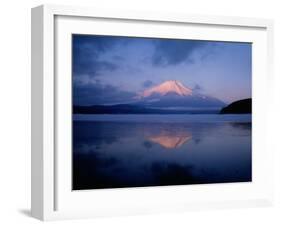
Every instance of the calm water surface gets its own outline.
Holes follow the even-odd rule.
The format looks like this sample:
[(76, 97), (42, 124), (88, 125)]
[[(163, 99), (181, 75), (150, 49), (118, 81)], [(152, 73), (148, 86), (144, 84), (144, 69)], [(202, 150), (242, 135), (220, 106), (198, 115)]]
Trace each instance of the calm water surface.
[(171, 185), (233, 182), (246, 182), (251, 181), (251, 115), (204, 115), (75, 115), (73, 122), (73, 189), (88, 189)]

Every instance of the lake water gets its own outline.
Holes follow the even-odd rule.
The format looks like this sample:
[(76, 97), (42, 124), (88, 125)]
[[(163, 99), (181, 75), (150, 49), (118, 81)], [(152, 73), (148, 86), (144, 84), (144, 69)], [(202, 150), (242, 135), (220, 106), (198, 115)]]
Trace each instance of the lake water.
[(252, 170), (251, 145), (251, 115), (205, 115), (74, 115), (73, 120), (73, 189), (89, 189), (170, 185), (236, 182), (246, 182), (251, 181)]

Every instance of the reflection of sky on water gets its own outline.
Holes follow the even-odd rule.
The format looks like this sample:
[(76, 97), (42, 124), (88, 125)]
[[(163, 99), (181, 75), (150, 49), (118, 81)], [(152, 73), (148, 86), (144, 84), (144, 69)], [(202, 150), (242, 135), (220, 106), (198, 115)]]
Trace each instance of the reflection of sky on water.
[(75, 189), (105, 188), (116, 187), (149, 186), (176, 184), (182, 184), (251, 181), (251, 123), (230, 123), (226, 122), (214, 123), (147, 123), (96, 122), (74, 121), (73, 128), (74, 133), (73, 137), (74, 155), (73, 161), (74, 167), (73, 184)]

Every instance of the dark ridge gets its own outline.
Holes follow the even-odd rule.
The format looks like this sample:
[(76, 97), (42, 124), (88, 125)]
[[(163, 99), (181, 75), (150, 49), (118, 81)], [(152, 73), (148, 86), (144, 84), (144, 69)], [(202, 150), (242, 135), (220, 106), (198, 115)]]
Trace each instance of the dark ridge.
[(220, 114), (245, 114), (252, 113), (252, 100), (250, 97), (249, 99), (245, 99), (237, 101), (236, 101), (225, 107), (221, 109)]
[(118, 104), (116, 105), (103, 105), (81, 106), (73, 106), (73, 114), (209, 114), (216, 114), (220, 111), (218, 110), (211, 110), (213, 109), (205, 110), (177, 110), (159, 109), (146, 107), (137, 105), (125, 104)]
[(127, 104), (118, 104), (116, 105), (102, 105), (82, 106), (74, 106), (73, 109), (73, 113), (76, 114), (129, 114), (146, 113), (147, 111), (147, 109), (143, 107)]

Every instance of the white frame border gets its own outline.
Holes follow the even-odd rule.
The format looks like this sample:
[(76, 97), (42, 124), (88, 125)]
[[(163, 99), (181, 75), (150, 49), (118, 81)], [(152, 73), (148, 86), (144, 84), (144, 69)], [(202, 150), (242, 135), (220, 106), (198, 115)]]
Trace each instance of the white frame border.
[[(54, 210), (55, 200), (55, 173), (54, 168), (56, 159), (54, 154), (55, 148), (55, 143), (54, 134), (56, 122), (55, 121), (55, 100), (54, 57), (55, 48), (54, 35), (54, 20), (56, 15), (101, 18), (136, 20), (149, 21), (159, 21), (169, 23), (190, 23), (210, 25), (235, 26), (261, 28), (265, 28), (267, 33), (268, 47), (267, 51), (268, 67), (268, 84), (267, 91), (272, 92), (273, 80), (273, 24), (272, 20), (236, 17), (206, 16), (179, 14), (171, 14), (148, 12), (105, 10), (67, 6), (48, 5), (44, 5), (32, 9), (32, 33), (31, 37), (32, 45), (32, 127), (32, 170), (31, 174), (32, 178), (31, 191), (31, 215), (39, 219), (45, 220), (71, 218), (90, 217), (95, 215), (90, 213), (82, 215), (62, 213)], [(254, 203), (250, 203), (245, 200), (233, 203), (227, 202), (219, 203), (211, 205), (207, 203), (199, 203), (191, 209), (200, 209), (212, 207), (219, 208), (263, 205), (272, 203), (272, 199), (268, 200), (258, 200)], [(191, 208), (184, 206), (177, 210), (187, 210)]]

